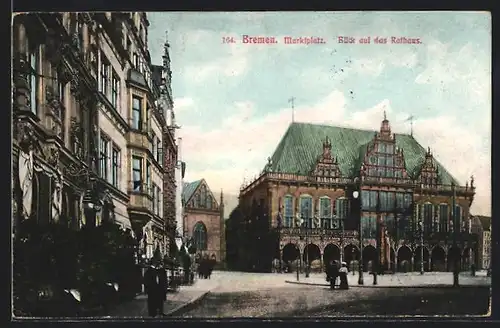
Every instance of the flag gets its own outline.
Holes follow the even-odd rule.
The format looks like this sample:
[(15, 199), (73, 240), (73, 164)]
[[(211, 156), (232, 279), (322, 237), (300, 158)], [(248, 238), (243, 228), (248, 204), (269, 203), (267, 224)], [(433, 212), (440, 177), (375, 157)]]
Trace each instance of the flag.
[(405, 121), (405, 122), (412, 121), (414, 118), (413, 114), (412, 116), (411, 114)]

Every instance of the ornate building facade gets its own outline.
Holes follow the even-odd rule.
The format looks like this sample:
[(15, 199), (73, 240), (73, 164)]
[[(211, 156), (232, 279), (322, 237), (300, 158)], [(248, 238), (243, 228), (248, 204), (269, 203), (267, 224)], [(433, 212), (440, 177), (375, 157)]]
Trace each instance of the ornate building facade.
[(472, 218), (471, 231), (476, 234), (479, 236), (478, 261), (478, 268), (486, 270), (491, 268), (491, 217), (475, 215)]
[(465, 267), (472, 261), (477, 261), (477, 237), (470, 233), (469, 209), (475, 194), (474, 180), (462, 186), (434, 157), (430, 149), (425, 150), (412, 136), (391, 133), (389, 121), (384, 117), (379, 132), (301, 123), (292, 123), (259, 177), (241, 188), (239, 210), (241, 216), (238, 230), (246, 232), (239, 236), (239, 245), (233, 245), (231, 252), (238, 254), (239, 261), (247, 261), (247, 269), (270, 271), (273, 260), (287, 263), (298, 260), (309, 265), (314, 259), (323, 262), (332, 260), (345, 261), (353, 265), (362, 259), (365, 270), (377, 266), (378, 270), (419, 270), (422, 256), (424, 270), (451, 270), (459, 257)]
[(153, 82), (150, 57), (147, 47), (147, 19), (145, 13), (54, 13), (17, 15), (13, 24), (14, 46), (13, 143), (14, 173), (13, 177), (15, 222), (32, 217), (40, 222), (59, 221), (77, 229), (84, 224), (96, 225), (105, 220), (110, 220), (133, 232), (142, 242), (145, 257), (151, 257), (153, 248), (165, 249), (163, 207), (162, 127), (165, 123), (161, 110), (155, 101), (160, 93), (159, 87)]
[(218, 203), (212, 192), (204, 179), (189, 183), (185, 183), (182, 196), (184, 207), (184, 235), (188, 238), (192, 238), (198, 253), (203, 255), (214, 256), (218, 264), (222, 266), (225, 261), (226, 251), (224, 209), (224, 197), (221, 191), (220, 203)]

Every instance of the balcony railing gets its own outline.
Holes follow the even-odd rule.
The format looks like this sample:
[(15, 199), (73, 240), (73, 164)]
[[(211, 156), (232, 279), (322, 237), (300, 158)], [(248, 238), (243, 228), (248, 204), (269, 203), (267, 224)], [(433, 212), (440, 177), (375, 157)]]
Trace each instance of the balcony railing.
[[(314, 228), (307, 229), (307, 234), (310, 236), (320, 236), (339, 237), (350, 238), (348, 237), (354, 238), (358, 236), (358, 231), (346, 230), (344, 231), (336, 229)], [(281, 228), (280, 232), (282, 235), (299, 236), (304, 236), (306, 233), (306, 228), (290, 228)]]

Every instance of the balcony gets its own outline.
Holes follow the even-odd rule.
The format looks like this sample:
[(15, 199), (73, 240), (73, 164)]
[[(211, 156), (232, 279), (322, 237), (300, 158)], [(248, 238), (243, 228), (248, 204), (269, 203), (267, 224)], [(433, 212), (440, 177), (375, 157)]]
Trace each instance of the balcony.
[(148, 150), (152, 151), (152, 143), (147, 134), (141, 132), (136, 130), (132, 130), (127, 133), (127, 141), (128, 145), (134, 147)]
[[(337, 238), (343, 237), (344, 238), (357, 238), (358, 232), (356, 231), (346, 230), (342, 232), (341, 230), (332, 229), (316, 228), (308, 229), (307, 234), (310, 236), (325, 236)], [(306, 228), (282, 228), (280, 231), (281, 235), (296, 236), (305, 236), (306, 232)]]

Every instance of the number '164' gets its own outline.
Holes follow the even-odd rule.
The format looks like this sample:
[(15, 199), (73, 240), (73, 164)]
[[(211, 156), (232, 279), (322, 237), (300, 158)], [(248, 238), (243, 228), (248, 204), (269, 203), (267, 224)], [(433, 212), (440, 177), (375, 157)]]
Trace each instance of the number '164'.
[(235, 43), (234, 37), (228, 37), (224, 36), (226, 37), (222, 37), (222, 43)]

